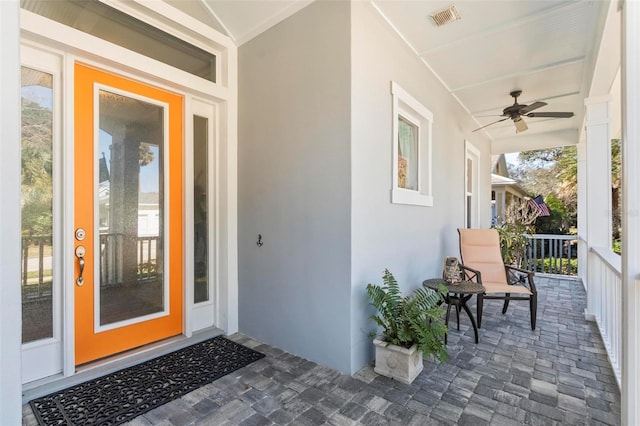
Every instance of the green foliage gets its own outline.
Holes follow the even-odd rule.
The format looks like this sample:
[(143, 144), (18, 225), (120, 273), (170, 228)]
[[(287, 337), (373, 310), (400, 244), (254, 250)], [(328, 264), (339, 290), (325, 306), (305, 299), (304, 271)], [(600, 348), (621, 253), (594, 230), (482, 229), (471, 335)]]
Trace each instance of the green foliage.
[[(575, 146), (566, 146), (551, 149), (521, 152), (519, 156), (520, 166), (513, 172), (512, 177), (518, 179), (523, 187), (532, 194), (543, 194), (551, 211), (551, 217), (542, 217), (536, 222), (535, 231), (539, 233), (567, 234), (571, 228), (577, 226), (577, 151)], [(622, 164), (621, 159), (622, 143), (621, 139), (612, 139), (611, 144), (611, 206), (612, 236), (614, 240), (620, 239), (621, 231), (621, 172)], [(614, 250), (619, 248), (614, 245)], [(559, 203), (553, 203), (556, 199)]]
[(21, 211), (23, 236), (40, 235), (52, 235), (52, 199), (49, 197), (43, 197), (39, 199), (33, 198), (24, 204)]
[[(446, 347), (444, 343), (444, 336), (447, 331), (443, 321), (444, 310), (438, 306), (443, 300), (446, 289), (443, 285), (437, 292), (430, 289), (420, 287), (410, 296), (402, 296), (397, 281), (388, 269), (385, 269), (383, 277), (383, 285), (367, 284), (367, 293), (370, 300), (370, 304), (378, 310), (378, 315), (371, 315), (371, 319), (382, 328), (382, 337), (385, 342), (408, 348), (415, 344), (422, 350), (424, 357), (432, 356), (442, 362), (446, 361), (447, 355)], [(374, 337), (374, 333), (369, 337)]]
[(538, 217), (535, 223), (535, 233), (544, 234), (557, 234), (562, 235), (566, 234), (571, 220), (570, 215), (564, 203), (555, 194), (551, 193), (544, 199), (552, 215), (544, 217)]
[(505, 264), (510, 265), (514, 265), (520, 267), (524, 255), (524, 251), (528, 241), (525, 234), (533, 233), (534, 228), (533, 226), (538, 216), (529, 206), (526, 200), (521, 200), (510, 203), (505, 211), (505, 217), (499, 219), (498, 223), (495, 227), (499, 235), (502, 257)]
[(514, 172), (513, 177), (519, 180), (522, 186), (531, 194), (542, 194), (551, 212), (551, 217), (540, 217), (535, 223), (535, 233), (547, 233), (566, 234), (569, 229), (577, 224), (577, 153), (575, 145), (544, 150), (526, 151), (519, 154), (520, 165)]
[(157, 273), (157, 268), (156, 261), (154, 260), (149, 260), (151, 261), (147, 262), (138, 263), (137, 268), (137, 273), (139, 277), (140, 278), (141, 278), (148, 274), (151, 275), (156, 275)]
[[(622, 206), (621, 185), (622, 163), (622, 143), (620, 139), (613, 139), (611, 145), (611, 186), (612, 220), (612, 236), (613, 240), (620, 240), (622, 228), (621, 218)], [(614, 251), (618, 249), (617, 253), (621, 254), (621, 248), (619, 245), (614, 247)]]
[(542, 259), (537, 259), (535, 267), (533, 264), (533, 259), (530, 260), (530, 264), (526, 266), (526, 268), (544, 273), (560, 274), (565, 275), (576, 275), (577, 271), (578, 259), (574, 258), (570, 259), (557, 257), (549, 257)]
[(617, 254), (621, 255), (622, 251), (621, 239), (617, 239), (612, 241), (612, 250)]
[(22, 177), (22, 223), (23, 235), (50, 235), (52, 231), (52, 193), (53, 189), (52, 172), (52, 111), (33, 102), (23, 98), (22, 107), (22, 144), (21, 155)]
[(524, 250), (529, 240), (525, 237), (526, 232), (520, 224), (514, 224), (506, 223), (496, 227), (499, 235), (502, 258), (505, 264), (519, 266), (523, 258)]

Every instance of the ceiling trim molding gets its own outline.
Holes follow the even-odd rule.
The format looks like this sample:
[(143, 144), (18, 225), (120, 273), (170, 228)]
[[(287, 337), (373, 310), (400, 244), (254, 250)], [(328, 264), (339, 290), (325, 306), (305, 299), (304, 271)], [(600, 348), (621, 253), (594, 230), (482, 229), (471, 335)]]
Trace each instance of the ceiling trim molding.
[(225, 32), (231, 40), (235, 43), (236, 43), (236, 39), (235, 38), (223, 21), (217, 15), (205, 0), (201, 0), (201, 3), (205, 9), (210, 15), (211, 17), (217, 21), (219, 25), (223, 28)]
[(287, 7), (268, 17), (252, 28), (244, 33), (245, 34), (232, 35), (238, 47), (251, 40), (275, 25), (303, 9), (315, 0), (297, 0)]

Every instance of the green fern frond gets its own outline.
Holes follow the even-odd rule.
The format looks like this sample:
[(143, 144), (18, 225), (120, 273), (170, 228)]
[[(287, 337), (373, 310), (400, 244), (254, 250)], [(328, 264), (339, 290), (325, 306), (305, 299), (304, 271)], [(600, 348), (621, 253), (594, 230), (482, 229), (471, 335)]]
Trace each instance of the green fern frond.
[(372, 315), (371, 319), (381, 328), (384, 340), (395, 345), (409, 347), (416, 343), (426, 358), (430, 356), (442, 361), (448, 356), (444, 344), (444, 336), (447, 330), (444, 324), (444, 310), (440, 306), (444, 300), (446, 287), (442, 286), (438, 291), (424, 288), (417, 288), (411, 296), (402, 296), (398, 283), (389, 270), (385, 268), (382, 287), (371, 283), (367, 285), (367, 291), (371, 305), (378, 310), (379, 315)]

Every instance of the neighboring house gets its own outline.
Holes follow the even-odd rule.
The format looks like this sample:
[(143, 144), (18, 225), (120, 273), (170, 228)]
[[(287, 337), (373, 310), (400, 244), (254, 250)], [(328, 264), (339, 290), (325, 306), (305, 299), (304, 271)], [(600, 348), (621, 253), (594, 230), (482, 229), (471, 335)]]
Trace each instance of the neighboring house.
[(492, 155), (491, 190), (492, 220), (492, 224), (497, 224), (500, 219), (504, 219), (507, 206), (512, 202), (517, 202), (530, 196), (518, 183), (518, 182), (510, 177), (504, 153), (498, 155)]
[[(491, 155), (514, 149), (513, 128), (497, 129), (510, 137), (490, 137), (488, 131), (474, 132), (479, 123), (459, 99), (472, 86), (463, 76), (478, 71), (461, 65), (449, 71), (459, 76), (457, 87), (447, 87), (390, 23), (375, 3), (410, 7), (420, 2), (297, 1), (294, 13), (269, 27), (256, 26), (242, 42), (223, 34), (225, 26), (200, 10), (190, 15), (173, 7), (187, 2), (161, 1), (49, 2), (0, 1), (1, 104), (0, 189), (2, 240), (0, 255), (0, 424), (19, 424), (21, 390), (75, 375), (80, 365), (167, 338), (215, 331), (238, 332), (348, 374), (356, 372), (372, 359), (370, 308), (365, 289), (368, 282), (380, 282), (383, 269), (390, 268), (406, 292), (419, 287), (424, 279), (441, 275), (443, 257), (458, 255), (457, 227), (490, 227)], [(53, 155), (54, 306), (48, 338), (22, 344), (20, 337), (20, 183), (20, 96), (21, 72), (51, 100), (38, 106), (51, 114), (50, 149)], [(141, 145), (151, 146), (163, 154), (156, 173), (164, 191), (158, 227), (163, 229), (155, 272), (167, 299), (160, 312), (103, 326), (93, 286), (98, 262), (99, 204), (97, 140), (98, 129), (111, 135), (111, 190), (119, 193), (118, 209), (109, 206), (109, 219), (123, 236), (122, 280), (136, 279), (136, 247), (139, 215), (144, 214), (139, 189)], [(579, 92), (591, 83), (590, 77), (566, 93), (587, 102), (586, 138), (576, 129), (551, 132), (544, 138), (524, 136), (521, 140), (557, 144), (579, 144), (579, 178), (589, 177), (583, 191), (599, 191), (594, 178), (607, 179), (606, 155), (591, 155), (610, 135), (609, 122), (597, 116), (609, 108), (607, 95), (614, 81), (597, 73), (613, 69), (618, 62), (604, 55), (620, 51), (620, 41), (608, 41), (601, 53), (552, 63), (574, 67), (569, 75), (595, 75), (592, 90)], [(606, 232), (597, 225), (607, 217), (591, 204), (602, 199), (591, 194), (581, 217), (582, 260), (593, 254), (592, 245), (606, 248)], [(622, 293), (633, 295), (635, 278), (640, 274), (640, 246), (634, 246), (640, 225), (628, 214)], [(633, 6), (623, 36), (631, 51), (625, 53), (622, 90), (640, 87), (633, 28), (640, 26), (640, 15)], [(496, 57), (484, 59), (510, 76), (518, 62), (498, 47), (522, 48), (498, 38), (490, 47)], [(625, 339), (640, 334), (640, 320), (630, 315), (640, 297), (624, 297)], [(634, 151), (640, 134), (628, 121), (629, 139), (623, 162), (640, 161), (640, 152)], [(602, 27), (607, 8), (588, 1), (593, 20)], [(639, 346), (630, 341), (623, 359), (640, 359)], [(445, 58), (458, 49), (444, 43), (431, 54)], [(640, 382), (630, 371), (626, 386), (640, 392)], [(78, 281), (79, 263), (88, 258), (84, 281)], [(636, 117), (640, 111), (631, 103), (625, 113)], [(220, 2), (251, 8), (253, 2)], [(194, 275), (202, 279), (203, 288), (196, 292)], [(598, 304), (592, 291), (588, 313)], [(640, 195), (626, 194), (633, 206)], [(446, 27), (440, 36), (451, 44)], [(579, 46), (594, 44), (580, 38)]]
[(138, 213), (138, 236), (144, 237), (151, 236), (160, 236), (160, 219), (159, 194), (154, 192), (154, 193), (145, 192), (140, 194)]
[[(160, 221), (159, 194), (155, 192), (152, 193), (144, 192), (139, 194), (138, 207), (138, 237), (156, 236), (160, 236)], [(109, 232), (109, 189), (108, 185), (101, 184), (99, 187), (99, 219), (100, 223), (99, 228), (101, 234)]]

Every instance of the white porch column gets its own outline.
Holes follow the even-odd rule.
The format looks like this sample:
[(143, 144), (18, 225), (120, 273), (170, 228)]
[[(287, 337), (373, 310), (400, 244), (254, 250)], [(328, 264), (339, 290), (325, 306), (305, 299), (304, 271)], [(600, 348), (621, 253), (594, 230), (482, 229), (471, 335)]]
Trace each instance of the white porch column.
[(497, 191), (496, 192), (496, 212), (498, 220), (504, 220), (505, 218), (506, 204), (506, 191), (505, 189), (501, 189)]
[(577, 179), (578, 183), (577, 188), (577, 210), (579, 213), (577, 218), (578, 240), (578, 251), (577, 255), (578, 259), (578, 275), (581, 279), (586, 292), (588, 280), (588, 260), (587, 235), (587, 218), (588, 214), (587, 207), (587, 194), (586, 179), (587, 175), (586, 168), (586, 139), (583, 132), (581, 138), (577, 146)]
[(0, 63), (0, 156), (2, 163), (0, 170), (0, 234), (2, 238), (0, 245), (0, 276), (2, 280), (0, 287), (0, 425), (18, 425), (22, 424), (21, 415), (21, 304), (20, 281), (20, 175), (20, 80), (19, 31), (19, 2), (15, 0), (0, 1), (0, 26), (2, 33), (0, 40), (0, 55), (3, 59)]
[[(582, 254), (587, 256), (578, 260), (579, 264), (588, 264), (588, 250), (593, 247), (611, 248), (611, 173), (610, 169), (611, 143), (611, 132), (610, 128), (611, 112), (611, 95), (606, 95), (586, 99), (585, 141), (577, 160), (584, 162), (583, 173), (578, 175), (585, 180), (579, 183), (579, 187), (583, 185), (583, 190), (578, 194), (584, 196), (580, 206), (585, 208), (579, 212), (582, 217), (581, 223), (585, 225), (580, 236), (586, 243), (586, 250), (582, 250)], [(586, 275), (587, 303), (586, 318), (592, 319), (595, 312), (595, 305), (598, 292), (591, 291), (594, 286), (593, 277), (590, 277), (588, 271), (584, 271)], [(582, 159), (580, 154), (585, 155)]]
[(640, 23), (640, 1), (627, 1), (623, 4), (622, 19), (622, 167), (623, 172), (622, 251), (622, 384), (622, 404), (621, 408), (622, 424), (629, 425), (636, 425), (640, 424), (640, 323), (640, 146), (640, 38), (637, 33)]

